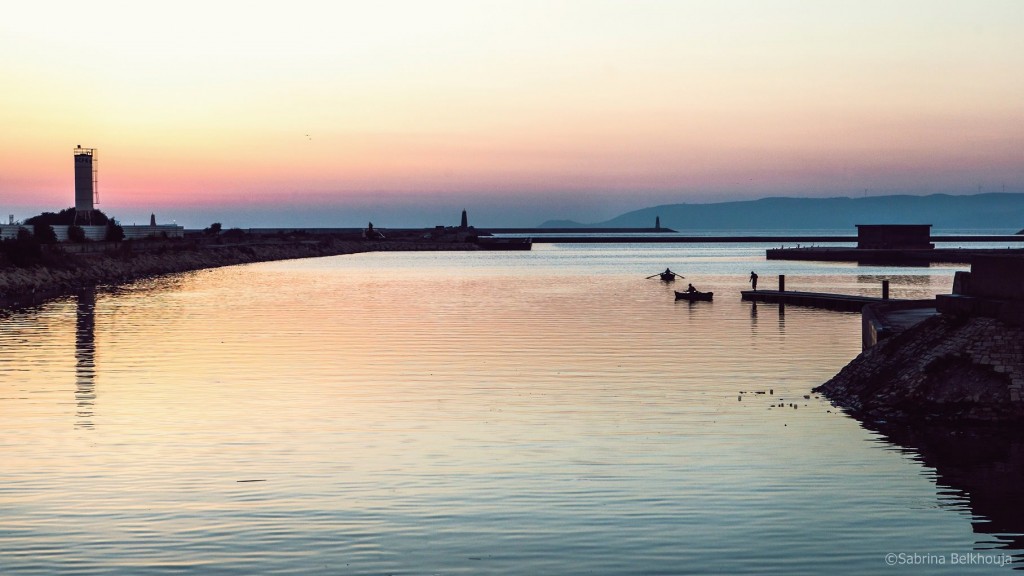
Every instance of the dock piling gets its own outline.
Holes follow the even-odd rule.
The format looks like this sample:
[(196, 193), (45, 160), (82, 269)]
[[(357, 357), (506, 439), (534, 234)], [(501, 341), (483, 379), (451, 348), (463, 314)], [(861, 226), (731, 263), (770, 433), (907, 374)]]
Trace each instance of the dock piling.
[(778, 281), (779, 286), (778, 291), (781, 292), (785, 292), (785, 275), (781, 274), (780, 274), (778, 278), (779, 278), (779, 283)]
[(882, 281), (882, 300), (889, 300), (890, 296), (889, 295), (889, 280), (887, 279)]

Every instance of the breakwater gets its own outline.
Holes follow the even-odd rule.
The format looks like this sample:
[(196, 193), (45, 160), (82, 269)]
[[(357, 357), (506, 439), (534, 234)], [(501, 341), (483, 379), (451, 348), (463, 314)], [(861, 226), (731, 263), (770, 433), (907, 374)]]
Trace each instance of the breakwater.
[[(835, 262), (847, 261), (866, 264), (911, 265), (925, 266), (931, 263), (970, 263), (981, 257), (994, 256), (1024, 256), (1024, 249), (1012, 248), (999, 249), (994, 248), (892, 249), (869, 249), (849, 247), (796, 247), (794, 248), (775, 248), (766, 250), (766, 260), (777, 260), (830, 261)], [(974, 240), (959, 240), (966, 243)]]
[(42, 264), (24, 267), (4, 265), (0, 268), (0, 308), (14, 308), (32, 305), (86, 288), (120, 284), (159, 275), (256, 262), (327, 256), (376, 251), (442, 251), (479, 249), (475, 244), (463, 243), (346, 240), (326, 237), (317, 238), (288, 239), (273, 241), (228, 243), (171, 241), (148, 243), (111, 243), (92, 253), (70, 254), (59, 251), (48, 254)]
[[(819, 249), (813, 245), (821, 243), (857, 245), (859, 236), (826, 234), (722, 235), (687, 235), (666, 229), (528, 229), (517, 229), (487, 229), (480, 232), (499, 236), (510, 235), (529, 237), (536, 243), (732, 243), (795, 244), (795, 248), (770, 249), (781, 255), (796, 254), (794, 259), (815, 260), (811, 257), (799, 257), (814, 255)], [(1006, 243), (1008, 247), (1024, 243), (1024, 235), (964, 235), (960, 236), (931, 236), (929, 242), (966, 244), (979, 243)], [(851, 247), (834, 249), (844, 251), (845, 256), (836, 260), (857, 260), (845, 253), (865, 254), (873, 251)], [(990, 249), (959, 248), (944, 253), (933, 249), (936, 254), (956, 256), (961, 251), (979, 251), (986, 254)], [(892, 249), (876, 251), (882, 254), (900, 252)], [(833, 249), (824, 248), (827, 257)]]

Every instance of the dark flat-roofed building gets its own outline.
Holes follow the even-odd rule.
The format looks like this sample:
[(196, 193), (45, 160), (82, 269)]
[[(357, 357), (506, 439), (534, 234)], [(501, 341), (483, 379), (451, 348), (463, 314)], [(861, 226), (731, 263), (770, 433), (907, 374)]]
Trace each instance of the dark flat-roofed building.
[(935, 245), (931, 243), (930, 224), (897, 225), (889, 224), (882, 224), (878, 225), (857, 225), (858, 233), (858, 249), (933, 249)]

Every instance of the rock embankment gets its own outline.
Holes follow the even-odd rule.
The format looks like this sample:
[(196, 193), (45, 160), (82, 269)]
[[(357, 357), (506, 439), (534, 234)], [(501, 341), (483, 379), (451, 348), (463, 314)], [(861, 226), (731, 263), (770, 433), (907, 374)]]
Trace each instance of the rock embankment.
[(24, 268), (0, 266), (0, 309), (34, 304), (60, 295), (72, 293), (82, 288), (123, 283), (157, 275), (256, 262), (337, 255), (373, 251), (475, 249), (471, 244), (445, 244), (377, 241), (373, 242), (326, 239), (259, 243), (198, 245), (194, 244), (171, 244), (143, 251), (130, 249), (127, 243), (118, 249), (100, 253), (51, 257), (49, 264)]
[(861, 354), (830, 380), (815, 390), (859, 418), (874, 420), (912, 420), (921, 419), (960, 423), (1024, 423), (1024, 328), (1010, 325), (993, 318), (938, 315), (879, 343)]

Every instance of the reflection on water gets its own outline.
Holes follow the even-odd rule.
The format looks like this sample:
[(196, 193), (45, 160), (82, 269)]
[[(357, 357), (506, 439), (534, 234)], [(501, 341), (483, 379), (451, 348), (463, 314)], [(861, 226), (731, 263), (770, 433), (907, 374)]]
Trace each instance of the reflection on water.
[(926, 275), (885, 274), (862, 274), (857, 276), (857, 282), (863, 284), (868, 284), (876, 286), (880, 289), (883, 281), (889, 281), (891, 286), (927, 287), (932, 279)]
[[(774, 304), (765, 304), (760, 304), (761, 310), (771, 310), (777, 313), (777, 327), (780, 334), (784, 334), (786, 326), (786, 306), (784, 303)], [(746, 304), (750, 306), (751, 329), (756, 334), (759, 309), (759, 304), (755, 301), (750, 301)]]
[(920, 423), (914, 425), (870, 424), (866, 427), (881, 433), (885, 440), (908, 451), (920, 460), (922, 464), (935, 470), (936, 484), (951, 489), (959, 496), (965, 499), (973, 515), (972, 525), (975, 533), (993, 536), (989, 541), (992, 548), (1019, 551), (1024, 550), (1024, 442), (1024, 431), (999, 428), (953, 428)]
[(75, 357), (76, 363), (75, 370), (77, 417), (75, 427), (91, 429), (95, 426), (92, 419), (96, 397), (95, 388), (95, 314), (96, 294), (94, 289), (86, 289), (79, 292), (77, 297), (76, 314), (75, 345)]
[[(775, 273), (764, 260), (731, 247), (716, 256), (713, 247), (545, 247), (523, 254), (369, 254), (241, 266), (171, 277), (57, 302), (0, 319), (0, 574), (400, 574), (877, 573), (887, 551), (965, 552), (990, 547), (993, 537), (1019, 551), (1019, 524), (993, 520), (982, 540), (973, 532), (970, 506), (982, 511), (979, 489), (935, 492), (954, 474), (878, 443), (878, 436), (808, 394), (860, 351), (860, 316), (740, 301), (751, 267)], [(856, 291), (855, 266), (782, 264), (793, 285), (824, 291)], [(716, 297), (714, 302), (677, 303), (671, 286), (642, 279), (668, 263)], [(912, 290), (949, 289), (952, 271), (942, 269)], [(962, 573), (958, 567), (930, 567), (917, 573)]]

